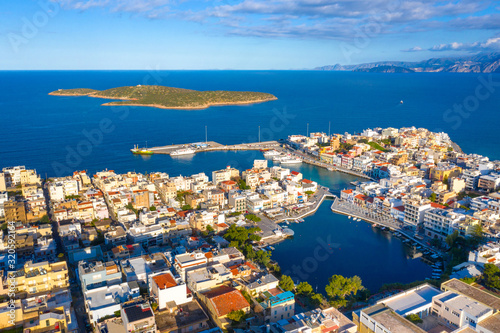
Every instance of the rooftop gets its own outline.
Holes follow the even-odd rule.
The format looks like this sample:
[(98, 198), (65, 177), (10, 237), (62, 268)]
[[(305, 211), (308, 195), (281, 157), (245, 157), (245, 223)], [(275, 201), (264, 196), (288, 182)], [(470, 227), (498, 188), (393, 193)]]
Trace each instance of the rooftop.
[(439, 290), (427, 284), (415, 288), (398, 294), (380, 302), (384, 304), (390, 308), (398, 314), (403, 316), (415, 310), (428, 305), (430, 306), (432, 302), (432, 298), (437, 295), (442, 294)]
[(212, 304), (215, 309), (218, 316), (224, 316), (233, 311), (241, 310), (250, 306), (239, 290), (226, 286), (220, 286), (222, 287), (215, 288), (207, 292), (203, 293)]
[(493, 332), (500, 332), (500, 313), (494, 314), (496, 315), (491, 316), (484, 320), (478, 323), (478, 326), (489, 330)]
[(394, 312), (387, 308), (383, 310), (375, 313), (370, 317), (394, 333), (426, 333), (426, 332)]
[(479, 302), (496, 310), (500, 310), (500, 298), (479, 289), (461, 281), (456, 279), (452, 279), (441, 284), (441, 290), (450, 290), (455, 292), (469, 297)]
[(177, 306), (179, 310), (182, 309), (182, 311), (178, 311), (175, 313), (171, 313), (167, 311), (158, 312), (155, 316), (155, 320), (157, 325), (158, 331), (163, 332), (171, 332), (178, 331), (180, 328), (190, 326), (197, 323), (208, 320), (208, 317), (199, 304), (196, 300)]
[(138, 321), (152, 317), (154, 317), (154, 315), (151, 308), (148, 303), (143, 303), (145, 304), (136, 304), (126, 307), (123, 308), (124, 311), (127, 317), (129, 322), (133, 322)]
[(174, 278), (170, 272), (166, 272), (168, 273), (157, 275), (152, 278), (153, 280), (157, 285), (159, 289), (166, 289), (177, 286), (177, 284)]

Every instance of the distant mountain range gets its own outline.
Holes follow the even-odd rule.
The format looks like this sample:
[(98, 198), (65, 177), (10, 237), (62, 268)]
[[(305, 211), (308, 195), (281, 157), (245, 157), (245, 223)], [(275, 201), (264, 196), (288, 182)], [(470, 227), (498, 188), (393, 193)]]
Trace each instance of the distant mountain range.
[(451, 58), (433, 58), (419, 62), (387, 61), (377, 62), (354, 65), (341, 65), (339, 64), (314, 68), (315, 70), (336, 71), (351, 71), (368, 72), (391, 73), (429, 72), (440, 72), (481, 73), (500, 73), (500, 53), (483, 53), (472, 56)]

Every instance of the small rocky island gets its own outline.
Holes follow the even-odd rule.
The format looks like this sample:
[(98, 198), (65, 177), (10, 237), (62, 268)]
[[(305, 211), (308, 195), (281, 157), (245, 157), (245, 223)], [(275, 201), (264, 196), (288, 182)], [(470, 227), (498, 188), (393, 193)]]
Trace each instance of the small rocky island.
[(62, 96), (86, 96), (99, 98), (114, 99), (121, 100), (102, 104), (105, 105), (123, 105), (144, 106), (171, 109), (203, 109), (211, 106), (249, 104), (269, 101), (278, 99), (274, 95), (266, 93), (241, 91), (200, 91), (162, 86), (154, 85), (139, 85), (135, 86), (127, 86), (109, 89), (103, 91), (85, 88), (69, 89), (60, 89), (49, 93), (49, 95)]

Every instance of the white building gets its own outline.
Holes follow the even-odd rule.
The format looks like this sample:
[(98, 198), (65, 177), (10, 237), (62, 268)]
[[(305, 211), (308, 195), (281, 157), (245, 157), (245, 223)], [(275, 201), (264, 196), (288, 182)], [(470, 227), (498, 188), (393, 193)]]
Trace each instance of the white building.
[(89, 316), (89, 319), (95, 324), (101, 318), (110, 315), (114, 315), (115, 311), (120, 311), (121, 307), (121, 303), (125, 302), (132, 298), (136, 298), (140, 295), (139, 288), (137, 284), (131, 289), (128, 283), (117, 284), (119, 285), (106, 286), (90, 290), (84, 293), (84, 299), (85, 307)]
[(156, 301), (160, 310), (168, 308), (174, 308), (179, 305), (187, 303), (192, 300), (192, 294), (188, 290), (185, 283), (180, 279), (176, 280), (170, 271), (160, 274), (151, 277), (150, 294)]
[(454, 232), (453, 225), (457, 224), (461, 221), (465, 221), (465, 215), (459, 214), (447, 210), (436, 208), (425, 212), (424, 219), (424, 223), (425, 231), (426, 235), (432, 238), (437, 238), (443, 240), (450, 234)]
[(204, 253), (200, 252), (193, 252), (191, 253), (187, 253), (176, 256), (174, 262), (174, 267), (177, 273), (184, 282), (187, 278), (187, 272), (195, 269), (207, 266), (207, 258)]

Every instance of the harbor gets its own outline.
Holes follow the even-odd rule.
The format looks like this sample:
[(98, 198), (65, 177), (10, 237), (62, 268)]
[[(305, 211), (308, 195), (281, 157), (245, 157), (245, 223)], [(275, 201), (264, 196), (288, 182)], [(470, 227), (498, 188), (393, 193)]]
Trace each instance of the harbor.
[(192, 155), (198, 153), (216, 151), (243, 151), (256, 150), (276, 153), (268, 155), (264, 154), (265, 157), (281, 164), (285, 167), (291, 165), (305, 163), (326, 169), (330, 171), (337, 171), (352, 175), (361, 178), (374, 180), (365, 174), (339, 166), (325, 163), (311, 157), (297, 150), (282, 142), (275, 141), (271, 141), (247, 143), (243, 143), (231, 145), (226, 145), (213, 141), (200, 142), (180, 144), (176, 144), (146, 148), (139, 148), (136, 144), (131, 151), (133, 154), (144, 155), (149, 155), (158, 154), (169, 155), (173, 157)]

